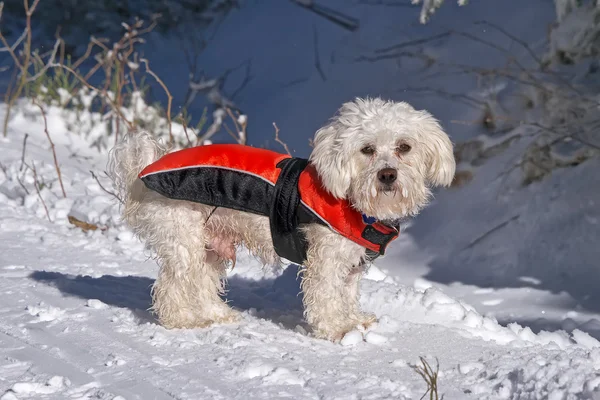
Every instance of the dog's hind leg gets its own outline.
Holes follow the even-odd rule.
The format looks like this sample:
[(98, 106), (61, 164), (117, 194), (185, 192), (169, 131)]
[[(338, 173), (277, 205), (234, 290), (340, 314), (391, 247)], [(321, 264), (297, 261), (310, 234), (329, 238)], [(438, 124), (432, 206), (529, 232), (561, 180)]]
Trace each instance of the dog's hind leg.
[(148, 227), (154, 232), (148, 232), (147, 238), (157, 252), (160, 267), (157, 279), (152, 289), (153, 309), (162, 325), (168, 328), (185, 328), (204, 327), (216, 323), (225, 323), (237, 321), (238, 313), (231, 309), (220, 297), (223, 291), (221, 278), (224, 271), (221, 264), (207, 257), (205, 225), (206, 215), (203, 208), (184, 202), (170, 200), (160, 207), (156, 207), (152, 216), (155, 221)]

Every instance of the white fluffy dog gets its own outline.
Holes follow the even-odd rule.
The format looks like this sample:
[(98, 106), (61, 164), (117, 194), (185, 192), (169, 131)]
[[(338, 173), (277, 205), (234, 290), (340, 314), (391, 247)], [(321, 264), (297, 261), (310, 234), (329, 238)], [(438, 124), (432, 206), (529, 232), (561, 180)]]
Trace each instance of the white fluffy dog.
[[(193, 328), (236, 321), (239, 314), (221, 299), (227, 262), (235, 259), (236, 246), (244, 245), (266, 265), (279, 264), (279, 258), (273, 248), (268, 217), (224, 208), (217, 208), (188, 201), (170, 199), (146, 188), (138, 176), (141, 170), (164, 155), (168, 150), (145, 132), (128, 134), (111, 152), (109, 170), (124, 202), (123, 217), (130, 228), (156, 252), (160, 269), (152, 291), (153, 309), (162, 325), (168, 328)], [(432, 186), (450, 186), (456, 171), (451, 141), (434, 118), (428, 112), (416, 110), (407, 103), (376, 99), (359, 99), (344, 104), (330, 122), (315, 133), (313, 151), (308, 161), (314, 165), (325, 189), (337, 198), (347, 199), (355, 209), (382, 222), (393, 221), (416, 214), (429, 200)], [(307, 259), (302, 271), (302, 287), (306, 318), (316, 337), (338, 341), (349, 331), (360, 325), (366, 327), (376, 320), (374, 315), (361, 311), (359, 303), (359, 284), (365, 263), (365, 248), (321, 224), (309, 224), (302, 227), (308, 241)]]

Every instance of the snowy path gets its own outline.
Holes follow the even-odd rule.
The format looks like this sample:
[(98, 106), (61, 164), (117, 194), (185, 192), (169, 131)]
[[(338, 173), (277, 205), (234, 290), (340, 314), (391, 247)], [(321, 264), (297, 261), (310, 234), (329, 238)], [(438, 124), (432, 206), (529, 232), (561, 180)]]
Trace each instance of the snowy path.
[[(59, 117), (49, 112), (49, 121), (58, 149), (69, 199), (62, 199), (57, 184), (42, 189), (53, 223), (48, 222), (28, 174), (22, 178), (29, 195), (18, 184), (23, 132), (30, 132), (27, 155), (35, 160), (42, 178), (49, 183), (55, 173), (39, 121), (16, 115), (8, 140), (1, 141), (0, 161), (5, 172), (0, 172), (0, 399), (280, 399), (418, 399), (425, 391), (425, 382), (408, 366), (424, 356), (433, 364), (436, 356), (440, 363), (439, 387), (446, 399), (600, 399), (600, 349), (600, 343), (581, 331), (534, 334), (516, 325), (505, 327), (436, 289), (420, 290), (402, 285), (398, 279), (373, 268), (363, 282), (361, 302), (365, 308), (378, 314), (381, 323), (365, 335), (357, 332), (347, 337), (344, 346), (315, 339), (306, 334), (294, 265), (281, 272), (263, 271), (243, 253), (230, 277), (228, 299), (244, 313), (239, 324), (192, 330), (163, 330), (146, 310), (150, 303), (149, 291), (157, 269), (147, 251), (114, 221), (117, 208), (112, 198), (100, 190), (87, 170), (102, 170), (104, 159), (81, 146), (56, 124)], [(85, 233), (66, 222), (66, 215), (72, 212), (91, 222), (110, 225), (108, 231)], [(410, 239), (407, 235), (399, 241), (398, 248), (408, 248)], [(74, 149), (91, 160), (68, 157)]]

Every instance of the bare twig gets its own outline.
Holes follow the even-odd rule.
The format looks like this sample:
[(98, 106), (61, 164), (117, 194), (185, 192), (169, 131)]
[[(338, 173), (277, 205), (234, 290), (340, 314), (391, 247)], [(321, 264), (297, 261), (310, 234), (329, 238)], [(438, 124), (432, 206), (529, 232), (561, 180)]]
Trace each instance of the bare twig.
[(450, 99), (463, 102), (465, 104), (471, 107), (479, 108), (483, 108), (487, 105), (484, 101), (480, 100), (468, 95), (460, 93), (451, 93), (441, 89), (428, 87), (413, 87), (409, 86), (398, 90), (399, 92), (403, 92), (410, 91), (408, 92), (426, 93), (430, 92), (442, 96), (447, 97)]
[[(16, 65), (21, 71), (23, 67), (22, 67), (19, 59), (16, 54), (15, 51), (18, 46), (23, 40), (27, 35), (27, 30), (24, 30), (21, 36), (17, 40), (11, 47), (0, 30), (0, 40), (4, 46), (0, 51), (8, 51)], [(0, 2), (0, 19), (2, 18), (3, 14), (4, 2)]]
[(141, 59), (140, 61), (145, 64), (146, 72), (152, 76), (159, 84), (163, 89), (168, 97), (167, 114), (167, 118), (169, 130), (170, 145), (174, 143), (174, 139), (172, 131), (171, 111), (172, 101), (173, 97), (165, 84), (149, 67), (148, 60), (146, 59)]
[[(9, 54), (12, 49), (13, 53), (16, 49), (26, 37), (27, 36), (27, 32), (28, 31), (24, 30), (19, 38), (9, 47), (0, 48), (0, 52), (9, 52)], [(0, 4), (0, 17), (2, 16), (2, 12), (3, 4)]]
[(354, 31), (358, 29), (360, 25), (357, 19), (344, 14), (340, 12), (324, 6), (317, 4), (312, 1), (302, 0), (293, 0), (295, 4), (300, 6), (321, 16), (339, 26), (350, 31)]
[(24, 184), (19, 176), (17, 175), (16, 177), (17, 181), (19, 184), (24, 190), (27, 195), (31, 194)]
[(327, 79), (321, 65), (318, 44), (318, 33), (315, 25), (313, 23), (313, 37), (314, 53), (315, 61), (314, 59), (315, 66), (320, 76), (323, 81), (326, 81)]
[(27, 133), (25, 133), (23, 141), (22, 151), (21, 164), (19, 168), (19, 171), (22, 171), (23, 168), (25, 163), (25, 157), (27, 140), (29, 136), (29, 134)]
[(226, 123), (223, 123), (222, 125), (228, 133), (237, 143), (241, 144), (240, 142), (240, 138), (232, 131)]
[(357, 3), (360, 4), (378, 6), (404, 7), (409, 8), (414, 8), (414, 5), (408, 0), (406, 0), (408, 1), (403, 3), (397, 0), (392, 0), (388, 1), (382, 0), (361, 0)]
[(475, 25), (485, 25), (494, 29), (498, 31), (506, 36), (523, 47), (538, 64), (541, 65), (543, 64), (542, 60), (538, 57), (530, 46), (526, 42), (519, 38), (513, 35), (501, 27), (491, 22), (484, 20), (479, 21), (475, 21)]
[(85, 53), (78, 59), (72, 64), (72, 66), (75, 70), (87, 59), (88, 59), (91, 54), (91, 52), (95, 45), (94, 39), (92, 36), (92, 38), (88, 44)]
[(531, 122), (527, 125), (535, 126), (544, 131), (553, 133), (558, 135), (549, 145), (555, 144), (557, 142), (564, 139), (569, 138), (589, 147), (590, 147), (596, 150), (600, 150), (600, 146), (583, 139), (576, 133), (561, 134), (555, 129), (551, 127), (548, 127), (536, 122)]
[(179, 115), (184, 131), (188, 144), (188, 146), (192, 147), (193, 144), (192, 143), (188, 134), (187, 127), (187, 123), (185, 119), (181, 113)]
[(124, 203), (122, 199), (115, 193), (106, 189), (101, 183), (98, 178), (93, 171), (90, 170), (90, 172), (92, 176), (96, 181), (102, 190), (108, 194), (114, 197), (122, 204)]
[(252, 79), (253, 78), (251, 73), (252, 63), (252, 59), (248, 60), (246, 64), (245, 75), (243, 80), (239, 87), (234, 91), (233, 91), (231, 96), (230, 97), (231, 99), (235, 99), (237, 95), (242, 92), (242, 91)]
[[(22, 64), (16, 63), (16, 65), (20, 67), (21, 75), (16, 91), (12, 96), (7, 106), (3, 129), (5, 138), (7, 136), (8, 124), (12, 107), (17, 98), (20, 96), (27, 82), (27, 75), (31, 60), (31, 47), (32, 37), (31, 18), (40, 0), (35, 0), (30, 8), (29, 4), (29, 0), (23, 0), (24, 6), (26, 13), (26, 27), (25, 31), (27, 31), (24, 48), (24, 60)], [(7, 45), (6, 40), (2, 38), (3, 44)], [(15, 52), (11, 50), (12, 56)]]
[(42, 106), (33, 99), (32, 100), (33, 104), (39, 107), (44, 121), (44, 130), (47, 138), (50, 144), (53, 156), (55, 168), (57, 173), (63, 196), (65, 199), (67, 196), (64, 187), (60, 168), (58, 164), (55, 146), (51, 138), (48, 130), (46, 114)]
[[(76, 71), (69, 67), (65, 65), (55, 63), (50, 65), (50, 67), (55, 68), (61, 68), (69, 72), (75, 76), (81, 83), (89, 89), (96, 92), (106, 93), (106, 91), (103, 91), (95, 87), (89, 83), (82, 77)], [(114, 101), (110, 99), (110, 97), (105, 95), (103, 98), (105, 100), (110, 104), (112, 110), (114, 110), (121, 119), (128, 125), (129, 129), (134, 129), (134, 124), (127, 119), (124, 115), (122, 111)]]
[(386, 53), (393, 50), (398, 50), (404, 48), (422, 44), (441, 39), (449, 36), (453, 33), (450, 31), (430, 36), (431, 37), (422, 38), (405, 42), (395, 45), (375, 50), (376, 54)]
[(466, 250), (471, 248), (484, 239), (493, 233), (504, 227), (510, 223), (511, 222), (518, 219), (520, 216), (520, 214), (517, 214), (506, 220), (498, 224), (482, 234), (470, 242), (463, 250)]
[[(541, 69), (545, 69), (545, 64), (537, 55), (529, 45), (523, 40), (514, 35), (507, 31), (503, 28), (491, 22), (484, 20), (475, 22), (475, 24), (482, 24), (490, 27), (500, 32), (504, 35), (520, 45), (524, 48), (535, 61)], [(566, 86), (574, 92), (580, 96), (584, 96), (582, 92), (576, 88), (561, 75), (551, 71), (550, 73), (558, 79)]]
[[(238, 120), (234, 115), (230, 108), (225, 109), (227, 113), (234, 122), (234, 124), (236, 128), (237, 134), (237, 139), (234, 135), (234, 138), (236, 138), (237, 142), (241, 144), (245, 144), (247, 139), (246, 138), (246, 125), (244, 124), (245, 125), (240, 124)], [(224, 126), (227, 128), (226, 124)]]
[(50, 67), (50, 64), (54, 63), (54, 60), (56, 56), (57, 52), (62, 41), (59, 37), (56, 41), (51, 54), (49, 60), (40, 70), (39, 72), (34, 75), (26, 79), (26, 83), (34, 82), (36, 80), (44, 74), (45, 74)]
[(45, 210), (46, 215), (49, 222), (52, 222), (50, 216), (49, 217), (49, 212), (45, 202), (42, 196), (41, 195), (39, 188), (39, 183), (37, 178), (37, 174), (36, 170), (35, 165), (32, 160), (32, 166), (31, 168), (33, 173), (34, 179), (34, 185), (39, 198)]
[(292, 156), (291, 152), (288, 147), (288, 145), (279, 138), (279, 131), (280, 131), (276, 123), (274, 122), (273, 121), (273, 125), (275, 129), (275, 140), (283, 146), (285, 150), (288, 155)]

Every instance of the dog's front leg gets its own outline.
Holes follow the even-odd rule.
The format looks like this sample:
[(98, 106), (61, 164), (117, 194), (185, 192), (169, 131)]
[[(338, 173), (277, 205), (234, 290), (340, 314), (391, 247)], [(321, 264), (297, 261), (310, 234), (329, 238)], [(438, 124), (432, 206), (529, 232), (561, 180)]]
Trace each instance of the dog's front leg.
[(303, 271), (302, 284), (306, 319), (311, 326), (316, 336), (338, 342), (345, 334), (359, 325), (367, 326), (376, 320), (374, 315), (364, 313), (360, 310), (359, 301), (359, 282), (362, 275), (362, 259), (364, 255), (364, 248), (320, 225), (311, 225), (305, 229), (309, 245), (306, 264)]

